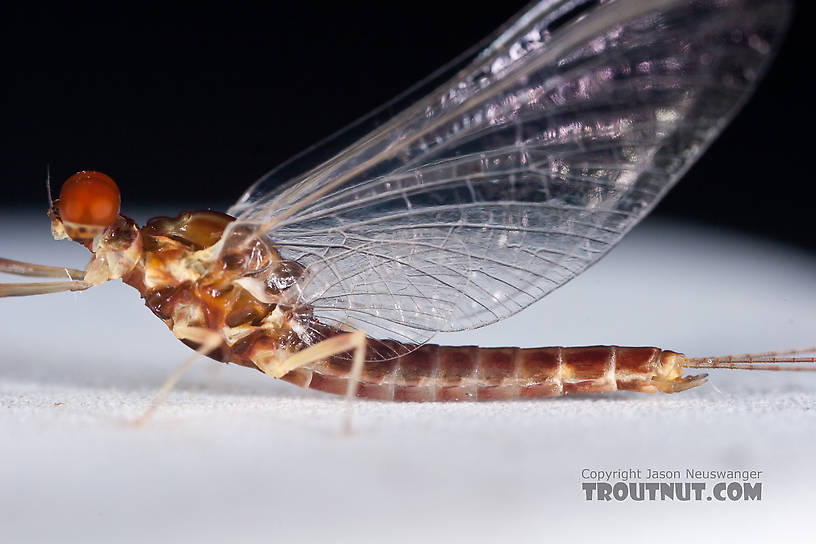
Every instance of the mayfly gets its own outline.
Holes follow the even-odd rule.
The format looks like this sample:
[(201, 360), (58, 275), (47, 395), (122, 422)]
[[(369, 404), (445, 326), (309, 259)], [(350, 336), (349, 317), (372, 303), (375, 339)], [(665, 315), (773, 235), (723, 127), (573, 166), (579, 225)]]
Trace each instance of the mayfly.
[[(595, 263), (647, 214), (712, 141), (751, 94), (786, 28), (790, 6), (761, 0), (543, 0), (528, 7), (484, 42), (393, 104), (409, 105), (381, 123), (385, 109), (341, 135), (352, 145), (326, 156), (338, 138), (270, 172), (249, 188), (227, 214), (210, 211), (183, 212), (175, 218), (155, 217), (141, 227), (119, 213), (119, 189), (110, 177), (86, 170), (69, 178), (48, 210), (54, 238), (78, 241), (94, 254), (84, 272), (2, 259), (1, 271), (44, 277), (71, 276), (63, 281), (0, 285), (0, 297), (86, 289), (117, 278), (138, 289), (148, 306), (182, 341), (210, 358), (250, 367), (308, 389), (386, 400), (437, 401), (503, 399), (623, 390), (673, 393), (701, 385), (706, 375), (683, 375), (687, 368), (802, 369), (814, 361), (791, 352), (726, 358), (693, 358), (655, 347), (494, 348), (440, 346), (428, 342), (435, 333), (476, 328), (504, 319), (530, 305)], [(354, 140), (348, 136), (367, 124), (373, 129)]]

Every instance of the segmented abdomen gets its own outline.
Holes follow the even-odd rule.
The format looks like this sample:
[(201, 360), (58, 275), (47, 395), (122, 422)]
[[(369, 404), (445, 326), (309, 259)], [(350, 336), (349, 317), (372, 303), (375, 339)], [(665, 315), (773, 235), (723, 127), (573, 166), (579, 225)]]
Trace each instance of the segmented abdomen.
[[(441, 401), (486, 400), (543, 397), (582, 393), (597, 393), (624, 390), (655, 392), (655, 387), (650, 383), (660, 362), (662, 350), (652, 347), (622, 347), (614, 346), (519, 348), (482, 348), (474, 346), (455, 347), (426, 344), (406, 354), (386, 361), (366, 362), (356, 396), (384, 400), (409, 401)], [(292, 372), (283, 379), (301, 386), (335, 394), (345, 394), (352, 363), (347, 358), (334, 357), (327, 361)]]

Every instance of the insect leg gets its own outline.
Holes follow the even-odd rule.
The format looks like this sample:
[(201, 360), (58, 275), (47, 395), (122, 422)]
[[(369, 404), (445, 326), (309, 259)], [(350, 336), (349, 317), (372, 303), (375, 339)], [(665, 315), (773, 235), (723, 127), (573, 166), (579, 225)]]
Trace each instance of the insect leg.
[[(316, 363), (337, 355), (354, 350), (354, 364), (351, 371), (352, 377), (357, 369), (357, 380), (361, 371), (366, 342), (366, 337), (364, 331), (356, 331), (331, 337), (296, 353), (281, 361), (267, 361), (263, 360), (253, 361), (263, 372), (274, 378), (280, 378), (292, 371), (312, 363)], [(356, 391), (356, 385), (350, 387), (352, 396)]]
[(356, 395), (363, 366), (367, 340), (364, 331), (356, 331), (331, 337), (294, 354), (285, 360), (271, 364), (264, 361), (254, 361), (262, 371), (275, 378), (279, 378), (300, 367), (325, 360), (333, 356), (348, 352), (353, 350), (353, 362), (349, 376), (346, 397), (347, 409), (343, 427), (346, 432), (350, 431), (351, 408), (351, 401)]
[(147, 409), (137, 419), (132, 422), (134, 426), (139, 427), (145, 424), (152, 415), (164, 401), (169, 393), (187, 369), (200, 359), (219, 347), (223, 341), (222, 336), (212, 330), (196, 327), (186, 327), (178, 325), (172, 329), (177, 338), (191, 340), (201, 345), (198, 349), (171, 373), (156, 395)]
[(39, 277), (66, 278), (67, 277), (72, 280), (83, 280), (85, 272), (81, 270), (59, 267), (45, 265), (41, 265), (8, 259), (0, 257), (0, 272), (22, 276)]
[(66, 291), (80, 291), (92, 287), (92, 284), (84, 281), (56, 281), (54, 282), (33, 282), (0, 284), (0, 297), (25, 296), (54, 293)]

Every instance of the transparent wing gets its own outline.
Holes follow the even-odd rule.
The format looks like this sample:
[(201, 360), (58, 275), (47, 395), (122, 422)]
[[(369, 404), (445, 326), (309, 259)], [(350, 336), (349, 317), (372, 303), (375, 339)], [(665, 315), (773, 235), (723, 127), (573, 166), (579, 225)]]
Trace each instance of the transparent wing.
[(285, 303), (309, 308), (326, 325), (362, 327), (372, 335), (408, 342), (424, 342), (435, 332), (474, 328), (500, 320), (531, 304), (593, 264), (646, 214), (716, 136), (751, 91), (787, 23), (788, 5), (757, 0), (613, 0), (602, 2), (546, 0), (531, 6), (499, 31), (486, 49), (445, 83), (338, 154), (280, 186), (280, 171), (273, 171), (249, 189), (229, 212), (274, 243), (284, 258), (302, 264), (305, 272), (285, 292)]

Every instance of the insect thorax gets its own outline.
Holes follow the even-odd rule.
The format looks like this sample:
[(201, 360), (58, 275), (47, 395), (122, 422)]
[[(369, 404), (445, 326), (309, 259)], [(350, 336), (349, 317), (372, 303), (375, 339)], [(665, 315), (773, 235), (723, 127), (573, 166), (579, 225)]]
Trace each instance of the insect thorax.
[(121, 278), (140, 292), (147, 307), (166, 323), (182, 341), (195, 348), (197, 344), (184, 338), (182, 331), (188, 328), (202, 328), (221, 334), (224, 346), (210, 357), (253, 367), (252, 360), (261, 349), (270, 353), (284, 350), (289, 351), (299, 346), (301, 340), (291, 328), (292, 314), (268, 298), (261, 301), (240, 285), (239, 279), (254, 275), (263, 276), (264, 272), (280, 260), (276, 251), (263, 240), (256, 240), (245, 245), (234, 244), (235, 249), (224, 250), (221, 238), (234, 218), (218, 211), (181, 212), (176, 218), (155, 217), (140, 229), (130, 220), (123, 217), (100, 238), (92, 248), (95, 254), (91, 267), (106, 269), (107, 279)]

